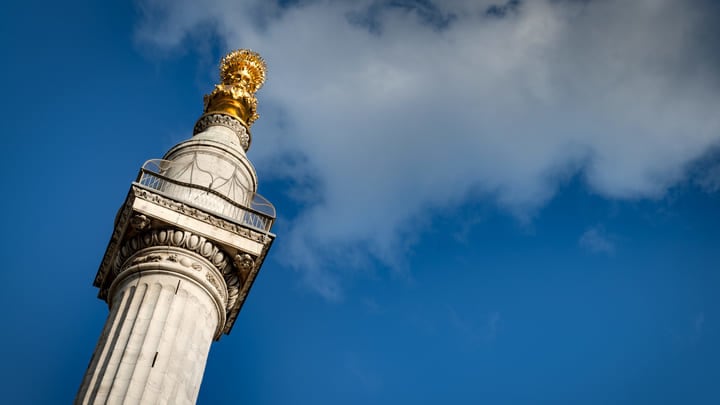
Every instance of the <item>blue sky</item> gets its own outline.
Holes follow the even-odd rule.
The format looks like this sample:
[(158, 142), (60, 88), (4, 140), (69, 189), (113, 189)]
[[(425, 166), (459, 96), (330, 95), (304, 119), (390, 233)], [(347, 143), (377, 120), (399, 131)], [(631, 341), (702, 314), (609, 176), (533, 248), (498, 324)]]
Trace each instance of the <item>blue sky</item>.
[(331, 404), (720, 403), (720, 297), (720, 159), (720, 71), (718, 6), (709, 1), (461, 1), (192, 1), (141, 0), (134, 3), (10, 1), (0, 17), (2, 47), (6, 62), (2, 64), (5, 185), (0, 303), (6, 314), (1, 340), (4, 403), (65, 404), (74, 397), (108, 312), (91, 284), (112, 230), (113, 218), (140, 166), (189, 136), (202, 108), (202, 95), (213, 87), (218, 59), (230, 48), (251, 47), (268, 60), (268, 82), (258, 94), (260, 115), (249, 155), (257, 166), (261, 193), (276, 205), (278, 237), (231, 334), (213, 343), (198, 403)]

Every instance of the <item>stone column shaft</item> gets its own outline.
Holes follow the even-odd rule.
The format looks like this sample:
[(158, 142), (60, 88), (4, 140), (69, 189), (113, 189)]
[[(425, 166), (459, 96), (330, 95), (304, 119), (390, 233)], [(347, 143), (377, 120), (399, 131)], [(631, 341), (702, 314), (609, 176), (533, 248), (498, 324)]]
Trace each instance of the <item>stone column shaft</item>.
[[(218, 296), (198, 277), (191, 277), (194, 272), (200, 274), (214, 269), (203, 258), (191, 252), (178, 253), (179, 249), (151, 248), (139, 252), (127, 261), (131, 263), (150, 259), (159, 261), (132, 265), (121, 272), (113, 286), (110, 304), (110, 314), (90, 363), (75, 404), (195, 404), (211, 342), (219, 327), (218, 309)], [(183, 269), (183, 259), (189, 269)], [(157, 252), (166, 252), (165, 257)], [(165, 258), (173, 258), (171, 263)]]

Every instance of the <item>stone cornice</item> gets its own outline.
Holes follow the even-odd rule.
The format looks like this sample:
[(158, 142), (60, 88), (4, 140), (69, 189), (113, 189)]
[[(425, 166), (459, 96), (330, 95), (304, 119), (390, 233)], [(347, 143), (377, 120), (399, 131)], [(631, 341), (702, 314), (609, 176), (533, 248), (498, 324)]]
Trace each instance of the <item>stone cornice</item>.
[(271, 246), (274, 239), (271, 239), (265, 247), (259, 257), (254, 260), (247, 274), (239, 294), (238, 305), (237, 311), (228, 314), (228, 316), (224, 333), (229, 334), (239, 313), (252, 286), (263, 262)]
[[(155, 246), (163, 246), (185, 249), (202, 257), (214, 266), (222, 276), (226, 286), (227, 308), (226, 321), (222, 328), (224, 333), (229, 333), (274, 238), (272, 234), (259, 232), (229, 220), (177, 201), (134, 184), (116, 218), (115, 227), (93, 285), (99, 288), (98, 297), (109, 302), (108, 291), (115, 278), (129, 265), (128, 259), (136, 252), (142, 249)], [(162, 207), (154, 210), (162, 210), (163, 215), (154, 215), (152, 207)], [(189, 221), (194, 221), (189, 229), (184, 226)], [(243, 243), (231, 242), (227, 237), (236, 239)]]
[(260, 243), (267, 243), (272, 237), (257, 231), (255, 231), (236, 223), (225, 219), (189, 205), (169, 198), (148, 190), (134, 184), (131, 189), (131, 193), (136, 197), (153, 202), (177, 212), (199, 220), (211, 225), (228, 231)]

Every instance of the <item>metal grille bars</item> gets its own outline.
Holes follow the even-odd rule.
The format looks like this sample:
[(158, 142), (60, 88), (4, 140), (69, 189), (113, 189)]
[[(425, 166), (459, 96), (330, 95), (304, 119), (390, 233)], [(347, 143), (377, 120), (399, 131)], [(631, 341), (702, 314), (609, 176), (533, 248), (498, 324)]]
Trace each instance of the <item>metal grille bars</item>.
[(136, 181), (137, 185), (160, 192), (166, 196), (188, 204), (200, 209), (206, 210), (220, 215), (239, 223), (263, 232), (267, 234), (273, 225), (275, 217), (275, 207), (260, 194), (248, 192), (250, 207), (246, 206), (209, 187), (185, 182), (170, 178), (162, 174), (158, 163), (167, 161), (150, 160), (142, 167)]

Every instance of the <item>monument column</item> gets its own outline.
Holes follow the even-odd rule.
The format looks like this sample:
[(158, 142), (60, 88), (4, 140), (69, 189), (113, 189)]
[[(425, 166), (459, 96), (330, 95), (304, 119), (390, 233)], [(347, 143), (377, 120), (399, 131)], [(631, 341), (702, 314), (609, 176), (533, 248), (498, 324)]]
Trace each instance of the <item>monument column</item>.
[(100, 289), (99, 297), (108, 303), (110, 312), (75, 401), (76, 404), (195, 404), (211, 343), (230, 331), (274, 238), (270, 230), (275, 217), (274, 207), (257, 193), (257, 175), (245, 153), (251, 143), (250, 126), (257, 117), (255, 93), (265, 80), (265, 64), (258, 54), (248, 50), (230, 52), (222, 61), (220, 71), (221, 82), (205, 99), (204, 113), (195, 126), (193, 137), (173, 147), (163, 158), (148, 161), (141, 170), (116, 218), (114, 231), (94, 283)]

